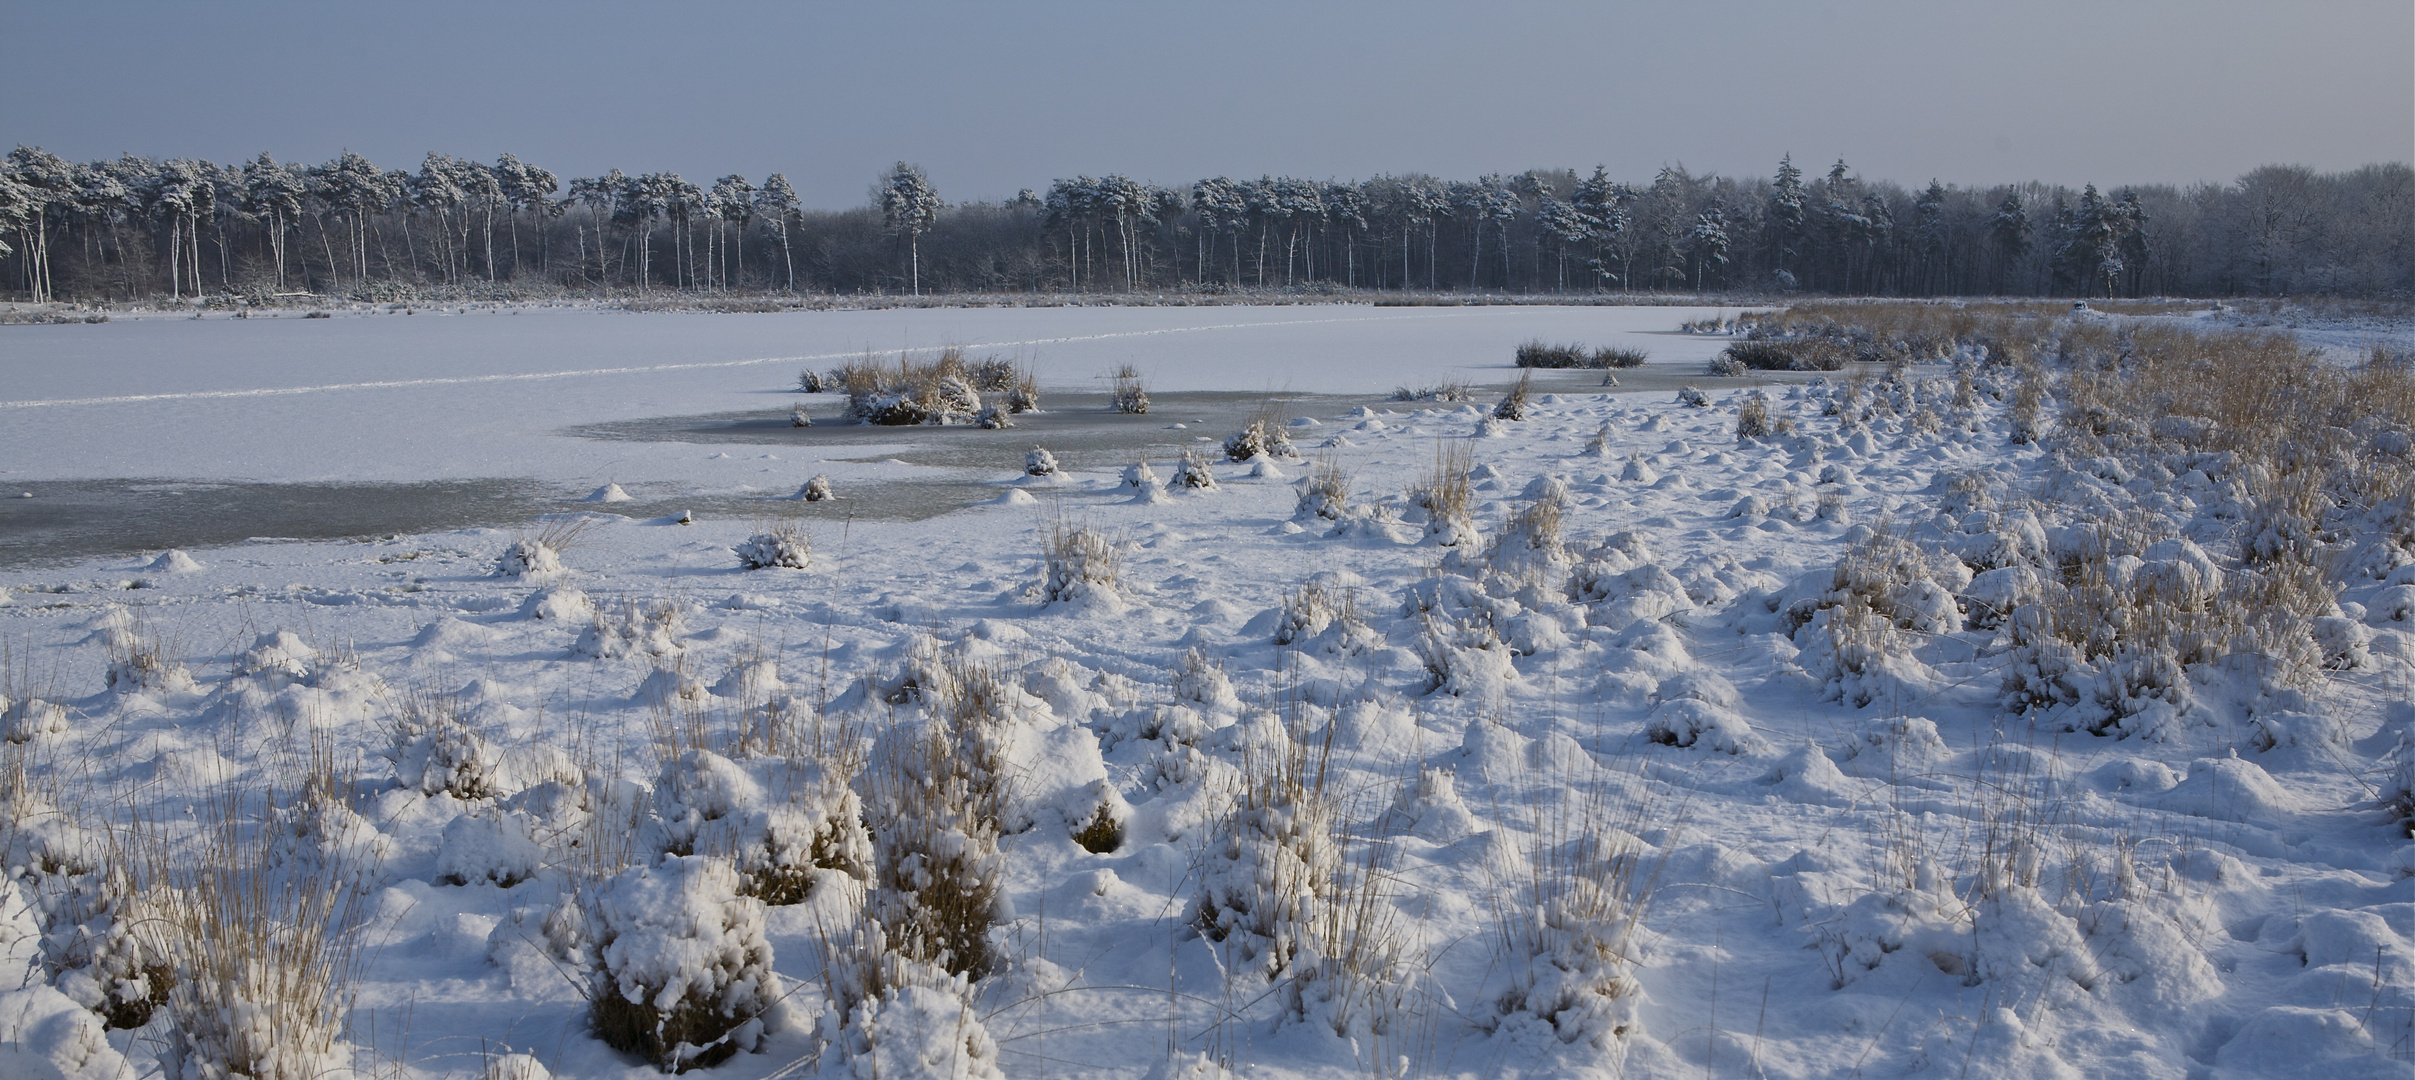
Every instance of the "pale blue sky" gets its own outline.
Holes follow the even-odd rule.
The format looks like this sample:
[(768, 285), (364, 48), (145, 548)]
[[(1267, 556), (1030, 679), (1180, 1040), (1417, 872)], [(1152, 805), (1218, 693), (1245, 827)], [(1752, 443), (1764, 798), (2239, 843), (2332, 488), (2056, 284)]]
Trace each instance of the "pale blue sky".
[(490, 160), (506, 149), (564, 176), (670, 168), (694, 180), (785, 171), (811, 206), (857, 205), (874, 175), (895, 159), (918, 161), (950, 200), (997, 199), (1061, 176), (1121, 172), (1171, 186), (1214, 174), (1349, 177), (1413, 170), (1454, 177), (1535, 167), (1607, 165), (1619, 178), (1645, 179), (1664, 162), (1726, 173), (1767, 174), (1785, 151), (1814, 173), (1841, 155), (1863, 176), (1913, 182), (2217, 182), (2274, 161), (2332, 170), (2415, 157), (2415, 5), (2405, 0), (2042, 2), (1362, 3), (614, 3), (193, 3), (0, 0), (10, 73), (0, 94), (0, 142), (38, 144), (79, 160), (121, 153), (320, 161), (349, 146), (387, 167), (411, 167), (430, 149)]

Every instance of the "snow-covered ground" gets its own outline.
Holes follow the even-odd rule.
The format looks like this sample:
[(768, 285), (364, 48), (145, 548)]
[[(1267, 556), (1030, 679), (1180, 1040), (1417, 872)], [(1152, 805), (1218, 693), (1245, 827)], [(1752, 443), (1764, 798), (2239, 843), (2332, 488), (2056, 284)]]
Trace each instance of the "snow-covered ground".
[[(1977, 616), (2017, 575), (1975, 579), (1961, 562), (1918, 572), (1935, 621), (1884, 632), (1874, 660), (1835, 656), (1833, 571), (1883, 528), (1918, 546), (2064, 544), (2051, 501), (2023, 517), (2019, 494), (2218, 519), (2218, 487), (2134, 475), (2009, 441), (2001, 383), (1957, 403), (1945, 367), (1916, 368), (1831, 415), (1839, 384), (1772, 386), (1765, 405), (1791, 433), (1739, 441), (1748, 393), (1710, 378), (1704, 407), (1655, 392), (1540, 392), (1522, 421), (1487, 419), (1518, 340), (1644, 345), (1667, 372), (1693, 373), (1724, 340), (1657, 334), (1707, 310), (1342, 308), (876, 311), (752, 316), (547, 313), (35, 326), (0, 332), (0, 482), (128, 477), (270, 481), (528, 478), (573, 496), (613, 480), (696, 493), (794, 488), (819, 472), (860, 500), (916, 467), (729, 455), (716, 445), (583, 439), (580, 424), (788, 408), (795, 369), (908, 346), (1020, 353), (1050, 386), (1077, 387), (1129, 360), (1159, 389), (1373, 394), (1456, 376), (1496, 386), (1473, 406), (1399, 404), (1287, 420), (1299, 460), (1213, 464), (1215, 491), (1132, 481), (1121, 465), (1044, 478), (998, 469), (993, 500), (923, 521), (815, 519), (805, 568), (743, 569), (735, 552), (780, 517), (623, 518), (596, 504), (555, 569), (499, 578), (497, 560), (533, 529), (477, 529), (345, 542), (258, 543), (0, 572), (11, 753), (29, 756), (1, 921), (0, 1058), (6, 1075), (141, 1076), (182, 1045), (164, 1007), (143, 1027), (105, 1032), (87, 1003), (111, 1000), (59, 899), (80, 866), (121, 858), (107, 827), (137, 818), (188, 865), (228, 789), (278, 799), (241, 851), (358, 899), (359, 981), (332, 1057), (375, 1077), (531, 1076), (630, 1076), (657, 1071), (596, 1038), (587, 995), (653, 970), (714, 970), (764, 1028), (707, 1076), (906, 1075), (1113, 1076), (2415, 1076), (2415, 845), (2373, 805), (2391, 753), (2415, 734), (2415, 573), (2359, 581), (2341, 599), (2355, 657), (2284, 699), (2210, 681), (2093, 735), (2004, 710), (2008, 640)], [(782, 814), (823, 814), (844, 755), (771, 762), (739, 730), (784, 715), (831, 750), (842, 727), (892, 749), (993, 678), (1006, 783), (990, 975), (969, 988), (925, 979), (836, 1017), (824, 957), (847, 948), (862, 879), (824, 859), (803, 902), (761, 908), (673, 850), (711, 853), (711, 821), (778, 852)], [(1404, 494), (1460, 451), (1470, 455), (1468, 519), (1437, 525)], [(1121, 570), (1106, 582), (1043, 561), (1052, 537), (1086, 526), (1113, 544)], [(2136, 573), (2194, 574), (2191, 549), (2159, 549)], [(345, 762), (358, 777), (315, 803), (296, 791)], [(1101, 810), (1124, 834), (1103, 853), (1075, 841)], [(670, 942), (636, 960), (604, 944), (625, 923), (627, 941)], [(897, 844), (877, 809), (866, 859)]]

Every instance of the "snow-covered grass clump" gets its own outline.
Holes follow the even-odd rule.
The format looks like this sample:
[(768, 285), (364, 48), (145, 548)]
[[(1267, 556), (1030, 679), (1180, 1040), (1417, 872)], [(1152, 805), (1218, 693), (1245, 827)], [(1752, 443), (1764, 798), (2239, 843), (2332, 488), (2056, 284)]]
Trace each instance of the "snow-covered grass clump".
[(591, 973), (588, 991), (594, 1032), (604, 1042), (674, 1073), (712, 1065), (759, 1043), (783, 995), (764, 928), (763, 903), (738, 894), (739, 877), (727, 862), (707, 856), (665, 856), (656, 864), (634, 867), (581, 893), (579, 910), (584, 925), (579, 950)]
[(778, 568), (789, 569), (807, 569), (811, 562), (811, 545), (803, 530), (794, 523), (779, 523), (754, 534), (733, 549), (741, 566), (750, 570)]

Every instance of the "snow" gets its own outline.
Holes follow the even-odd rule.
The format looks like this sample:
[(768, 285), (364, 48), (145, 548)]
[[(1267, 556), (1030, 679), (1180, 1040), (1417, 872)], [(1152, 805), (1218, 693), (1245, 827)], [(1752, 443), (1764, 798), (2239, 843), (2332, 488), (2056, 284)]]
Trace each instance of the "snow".
[[(1670, 393), (1556, 385), (1474, 440), (1482, 409), (1398, 403), (1276, 428), (1350, 434), (1317, 451), (1348, 483), (1302, 518), (1300, 489), (1270, 460), (1062, 457), (1064, 476), (1026, 490), (1014, 440), (980, 493), (936, 518), (807, 521), (810, 548), (781, 549), (774, 521), (703, 513), (682, 529), (613, 513), (629, 488), (674, 500), (728, 489), (738, 468), (775, 468), (779, 494), (826, 472), (857, 506), (924, 475), (914, 429), (827, 461), (768, 462), (698, 443), (606, 441), (572, 429), (605, 420), (746, 410), (779, 419), (796, 366), (948, 341), (1027, 356), (1048, 384), (1080, 388), (1129, 359), (1153, 391), (1307, 389), (1367, 395), (1451, 377), (1505, 385), (1510, 347), (1529, 338), (1647, 346), (1663, 374), (1692, 375), (1723, 340), (1658, 335), (1702, 309), (1327, 308), (835, 312), (756, 316), (573, 313), (9, 328), (0, 447), (8, 478), (534, 479), (592, 514), (593, 528), (532, 575), (495, 577), (515, 524), (344, 541), (248, 543), (0, 572), (6, 749), (53, 777), (8, 843), (11, 866), (106, 849), (77, 815), (137, 811), (175, 837), (219, 782), (294, 785), (314, 744), (353, 765), (343, 798), (279, 812), (282, 867), (363, 851), (364, 958), (347, 1050), (362, 1073), (411, 1079), (655, 1076), (596, 1037), (588, 995), (710, 1003), (712, 1076), (1204, 1076), (1489, 1075), (2415, 1076), (2415, 857), (2374, 798), (2415, 732), (2415, 572), (2374, 574), (2312, 631), (2331, 666), (2303, 690), (2269, 691), (2243, 671), (2116, 686), (2102, 736), (2052, 710), (2004, 711), (2009, 665), (2066, 678), (1996, 637), (2083, 533), (2001, 507), (2013, 490), (2124, 490), (2097, 464), (2006, 441), (2001, 403), (1936, 433), (1883, 419), (1843, 433), (1816, 391), (1768, 396), (1796, 433), (1739, 445), (1734, 393), (1686, 406)], [(915, 974), (829, 1016), (828, 950), (852, 948), (876, 859), (846, 757), (943, 716), (940, 657), (995, 672), (1004, 711), (994, 971), (975, 984)], [(0, 888), (0, 1075), (136, 1075), (156, 1058), (160, 1027), (108, 1032), (52, 978), (25, 868)], [(2213, 539), (2192, 534), (2113, 560), (2129, 584), (2201, 603), (2227, 574)], [(1436, 547), (1403, 493), (1434, 470), (1439, 442), (1472, 448), (1470, 536)], [(1102, 810), (1124, 835), (1101, 852), (1074, 837)], [(1273, 762), (1323, 771), (1293, 791), (1266, 783)], [(155, 644), (166, 667), (131, 667), (117, 654)]]

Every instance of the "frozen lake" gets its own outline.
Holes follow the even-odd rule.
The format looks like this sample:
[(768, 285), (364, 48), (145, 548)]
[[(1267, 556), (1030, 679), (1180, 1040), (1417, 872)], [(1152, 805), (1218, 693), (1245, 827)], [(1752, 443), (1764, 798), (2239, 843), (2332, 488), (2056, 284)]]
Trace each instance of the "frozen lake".
[[(1645, 348), (1652, 362), (1621, 377), (1626, 388), (1661, 389), (1692, 379), (1725, 341), (1675, 334), (1677, 325), (1718, 309), (1537, 307), (1395, 308), (1340, 305), (1287, 307), (957, 309), (715, 314), (528, 308), (460, 314), (353, 314), (324, 319), (136, 318), (100, 324), (0, 328), (0, 487), (0, 564), (17, 565), (259, 537), (322, 538), (520, 521), (615, 481), (640, 498), (616, 511), (738, 513), (824, 473), (843, 491), (888, 493), (822, 512), (917, 518), (979, 500), (988, 481), (1037, 440), (1083, 457), (1168, 456), (1200, 439), (1218, 439), (1266, 398), (1290, 399), (1293, 416), (1382, 403), (1393, 387), (1455, 379), (1492, 387), (1513, 380), (1512, 350), (1528, 338)], [(871, 350), (887, 355), (950, 345), (1021, 360), (1039, 375), (1048, 412), (1008, 432), (786, 425), (787, 410), (800, 403), (828, 421), (839, 402), (793, 392), (799, 367), (829, 368)], [(1102, 375), (1125, 362), (1140, 368), (1159, 408), (1143, 418), (1105, 412)], [(1541, 389), (1599, 391), (1598, 372), (1539, 373)]]

